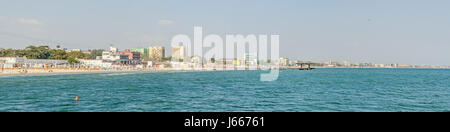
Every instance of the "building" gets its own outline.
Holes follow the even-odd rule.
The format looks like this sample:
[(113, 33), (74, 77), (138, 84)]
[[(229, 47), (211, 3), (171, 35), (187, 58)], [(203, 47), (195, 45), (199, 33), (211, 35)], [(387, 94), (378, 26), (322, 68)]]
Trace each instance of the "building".
[(106, 51), (102, 52), (102, 60), (106, 62), (110, 62), (114, 64), (115, 65), (133, 65), (140, 64), (140, 53), (136, 52), (131, 52), (130, 50), (126, 50), (122, 52), (118, 52), (120, 51), (116, 48), (112, 46), (111, 46), (109, 51)]
[(23, 68), (21, 67), (28, 68), (53, 68), (59, 66), (67, 65), (68, 64), (67, 60), (61, 60), (43, 59), (28, 59), (25, 57), (0, 57), (0, 64), (1, 68)]
[(83, 59), (79, 59), (80, 63), (84, 66), (86, 67), (97, 68), (110, 68), (112, 67), (112, 63), (110, 62), (106, 62), (102, 60), (93, 60)]
[(218, 58), (220, 59), (216, 60), (216, 63), (219, 65), (234, 65), (235, 61), (234, 59), (228, 59)]
[(141, 56), (141, 57), (146, 56), (148, 56), (149, 52), (148, 54), (149, 49), (147, 48), (133, 48), (132, 47), (131, 52), (139, 52)]
[(128, 59), (129, 56), (127, 55), (122, 55), (118, 54), (118, 49), (114, 47), (111, 44), (110, 49), (109, 51), (103, 51), (102, 54), (102, 60), (109, 61), (117, 61), (123, 59)]
[(398, 68), (412, 68), (414, 66), (407, 64), (398, 64)]
[(258, 56), (257, 53), (246, 53), (244, 54), (245, 56), (245, 63), (243, 64), (253, 66), (257, 65)]
[(139, 52), (132, 52), (131, 50), (127, 49), (126, 50), (119, 53), (121, 55), (127, 55), (128, 57), (128, 59), (133, 60), (140, 60), (141, 59), (140, 54)]
[(287, 58), (282, 58), (284, 57), (280, 58), (280, 66), (289, 66), (289, 59)]
[(66, 52), (81, 52), (83, 50), (79, 49), (73, 49), (69, 50), (66, 50)]
[(83, 52), (81, 53), (87, 54), (91, 54), (91, 50), (85, 50), (80, 52)]
[(184, 46), (173, 46), (172, 49), (172, 59), (179, 60), (184, 60), (185, 56), (185, 50)]
[(199, 56), (193, 56), (190, 58), (190, 62), (193, 63), (201, 64), (204, 63), (205, 60), (201, 57)]
[(157, 60), (162, 60), (165, 56), (165, 48), (162, 46), (150, 46), (148, 49), (148, 53), (149, 59), (154, 61)]
[(54, 68), (58, 66), (63, 66), (68, 64), (67, 60), (59, 60), (43, 59), (25, 59), (25, 67), (30, 68)]
[(111, 61), (117, 61), (123, 59), (129, 59), (129, 55), (123, 55), (115, 53), (108, 51), (104, 51), (102, 54), (102, 60)]
[(153, 67), (154, 63), (153, 61), (147, 61), (147, 67)]
[(343, 61), (342, 64), (342, 66), (347, 67), (351, 67), (353, 65), (348, 61)]
[(110, 49), (109, 52), (113, 53), (117, 53), (119, 51), (118, 48), (117, 48), (112, 45), (110, 45)]
[(291, 60), (289, 60), (288, 63), (289, 66), (295, 66), (297, 61)]
[(1, 68), (9, 68), (22, 67), (25, 63), (26, 57), (0, 57), (0, 64)]

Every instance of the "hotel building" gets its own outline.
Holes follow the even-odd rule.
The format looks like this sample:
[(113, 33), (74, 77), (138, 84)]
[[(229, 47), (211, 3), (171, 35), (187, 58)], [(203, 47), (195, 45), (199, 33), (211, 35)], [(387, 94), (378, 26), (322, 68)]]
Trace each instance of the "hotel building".
[(148, 49), (148, 55), (150, 59), (151, 60), (155, 61), (156, 60), (162, 60), (165, 56), (165, 48), (162, 46), (150, 46)]
[(185, 55), (185, 48), (182, 46), (173, 46), (172, 49), (172, 59), (179, 60), (183, 59), (184, 61)]

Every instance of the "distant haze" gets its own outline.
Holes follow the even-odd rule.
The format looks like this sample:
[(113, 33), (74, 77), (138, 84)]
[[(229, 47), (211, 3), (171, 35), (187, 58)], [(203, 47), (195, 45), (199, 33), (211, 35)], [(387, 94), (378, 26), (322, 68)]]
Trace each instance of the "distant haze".
[(171, 38), (177, 34), (186, 34), (192, 36), (194, 26), (202, 26), (205, 34), (217, 34), (223, 36), (227, 34), (280, 34), (280, 55), (293, 59), (322, 62), (331, 60), (338, 61), (412, 64), (450, 65), (450, 14), (450, 1), (438, 0), (428, 1), (420, 0), (382, 0), (372, 1), (350, 0), (330, 1), (304, 0), (224, 0), (220, 1), (202, 0), (154, 0), (150, 1), (86, 0), (69, 1), (49, 0), (41, 0), (37, 1), (25, 0), (0, 1), (0, 48), (23, 48), (29, 45), (35, 45), (46, 44), (53, 47), (60, 44), (63, 48), (92, 49), (106, 49), (111, 43), (121, 49), (145, 47), (159, 45), (169, 48)]

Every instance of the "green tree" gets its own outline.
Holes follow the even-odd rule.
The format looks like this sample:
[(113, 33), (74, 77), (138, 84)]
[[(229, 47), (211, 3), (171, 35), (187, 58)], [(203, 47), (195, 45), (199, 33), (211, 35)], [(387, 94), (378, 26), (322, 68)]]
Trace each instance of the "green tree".
[(80, 63), (78, 60), (72, 57), (68, 57), (67, 61), (69, 64), (73, 64)]
[(164, 58), (160, 61), (164, 62), (167, 61), (171, 61), (172, 60), (172, 56), (169, 56)]
[(78, 51), (74, 51), (67, 53), (68, 57), (82, 59), (89, 59), (90, 58), (90, 54), (86, 54), (82, 52)]
[(13, 55), (14, 50), (10, 49), (1, 49), (0, 52), (0, 56), (3, 57), (12, 57)]
[(67, 59), (68, 55), (66, 51), (59, 49), (51, 49), (50, 51), (50, 55), (49, 59), (56, 59), (60, 60)]
[(16, 57), (17, 56), (25, 56), (30, 59), (48, 59), (50, 57), (50, 53), (49, 48), (48, 46), (38, 46), (40, 47), (33, 46), (29, 46), (25, 48), (25, 51), (22, 51), (18, 50), (14, 53)]
[(97, 56), (102, 56), (102, 54), (104, 50), (102, 49), (93, 49), (95, 50), (91, 50), (91, 51), (89, 59), (96, 59)]

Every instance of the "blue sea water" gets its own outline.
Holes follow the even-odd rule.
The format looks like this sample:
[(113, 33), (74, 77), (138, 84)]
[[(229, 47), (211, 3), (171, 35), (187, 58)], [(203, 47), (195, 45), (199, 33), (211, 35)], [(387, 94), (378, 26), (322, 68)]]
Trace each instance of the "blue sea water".
[[(249, 111), (266, 112), (279, 111), (283, 112), (312, 111), (442, 111), (450, 111), (450, 70), (438, 69), (316, 69), (312, 71), (288, 70), (281, 71), (278, 80), (271, 82), (259, 82), (259, 75), (268, 71), (219, 71), (185, 72), (153, 72), (131, 73), (111, 73), (89, 74), (23, 76), (0, 77), (0, 111), (40, 111), (55, 112), (100, 111), (138, 111), (163, 112), (182, 111), (195, 112), (199, 111), (206, 112), (214, 111), (235, 112)], [(79, 96), (80, 101), (74, 101), (75, 96)]]

